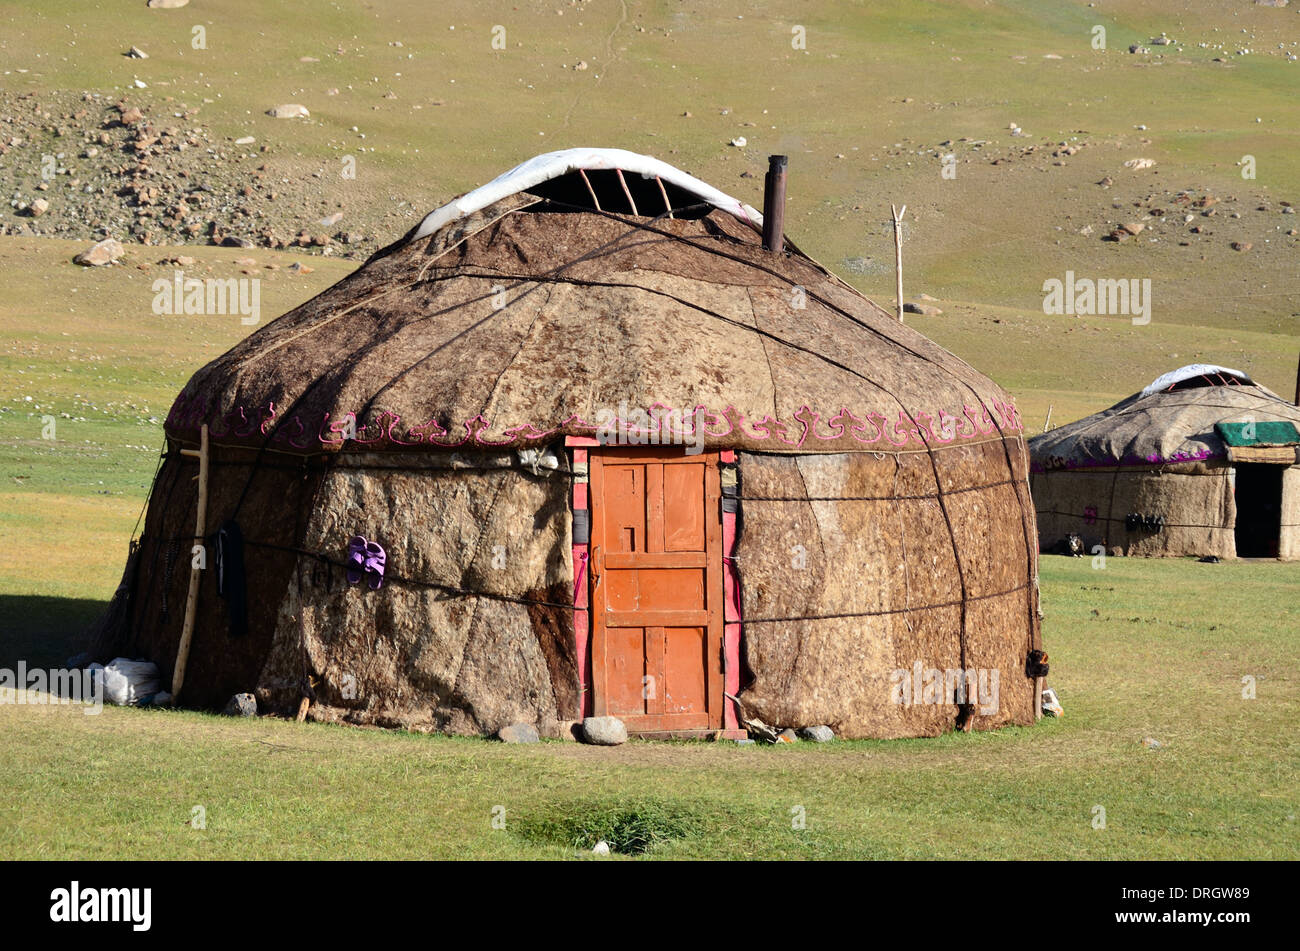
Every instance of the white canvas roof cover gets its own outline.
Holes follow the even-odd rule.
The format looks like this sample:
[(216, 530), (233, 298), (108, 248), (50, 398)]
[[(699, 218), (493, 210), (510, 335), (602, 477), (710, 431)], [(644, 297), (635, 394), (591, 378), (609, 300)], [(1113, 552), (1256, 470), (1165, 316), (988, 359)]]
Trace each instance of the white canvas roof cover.
[(525, 191), (539, 184), (577, 170), (621, 170), (627, 173), (638, 173), (647, 178), (658, 176), (663, 182), (670, 183), (760, 229), (763, 218), (758, 211), (696, 178), (658, 159), (620, 149), (592, 148), (573, 148), (542, 154), (526, 161), (488, 183), (465, 194), (427, 215), (413, 236), (414, 240), (430, 235), (449, 223), (514, 194)]
[(1140, 395), (1144, 397), (1163, 390), (1179, 382), (1204, 375), (1221, 374), (1234, 377), (1246, 383), (1254, 383), (1248, 375), (1240, 371), (1216, 365), (1206, 364), (1191, 364), (1164, 374), (1159, 377), (1141, 391)]

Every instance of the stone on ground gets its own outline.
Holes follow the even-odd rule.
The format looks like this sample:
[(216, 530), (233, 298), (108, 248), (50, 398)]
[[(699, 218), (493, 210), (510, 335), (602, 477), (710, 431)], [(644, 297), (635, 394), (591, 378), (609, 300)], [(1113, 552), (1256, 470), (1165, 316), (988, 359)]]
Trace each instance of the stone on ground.
[(515, 723), (501, 729), (497, 734), (497, 738), (506, 743), (519, 744), (538, 743), (540, 738), (536, 726), (529, 723)]
[(587, 717), (582, 722), (581, 735), (584, 742), (595, 745), (611, 746), (623, 744), (629, 737), (625, 726), (619, 718), (611, 716), (601, 716), (599, 717)]
[(819, 743), (829, 742), (834, 739), (834, 732), (829, 726), (823, 725), (804, 727), (799, 730), (798, 733), (801, 739)]
[(99, 242), (75, 256), (73, 262), (85, 266), (102, 266), (112, 263), (120, 258), (124, 253), (124, 249), (121, 243), (114, 239), (108, 238)]
[(240, 693), (232, 696), (223, 711), (224, 716), (253, 717), (257, 715), (257, 704), (254, 695), (250, 693)]

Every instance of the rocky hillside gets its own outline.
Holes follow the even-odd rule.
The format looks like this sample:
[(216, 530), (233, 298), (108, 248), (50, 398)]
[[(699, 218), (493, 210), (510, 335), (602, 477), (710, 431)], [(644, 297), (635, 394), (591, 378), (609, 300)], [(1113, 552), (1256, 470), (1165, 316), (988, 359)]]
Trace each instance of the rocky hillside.
[(172, 112), (165, 101), (111, 99), (93, 92), (25, 94), (0, 93), (0, 191), (8, 200), (0, 215), (0, 234), (38, 235), (95, 240), (106, 237), (148, 245), (217, 244), (235, 247), (300, 248), (351, 258), (363, 257), (403, 233), (410, 222), (382, 222), (383, 212), (363, 221), (345, 215), (339, 203), (323, 197), (322, 170), (306, 171), (303, 162), (249, 136), (234, 140), (214, 135), (201, 120), (198, 108)]

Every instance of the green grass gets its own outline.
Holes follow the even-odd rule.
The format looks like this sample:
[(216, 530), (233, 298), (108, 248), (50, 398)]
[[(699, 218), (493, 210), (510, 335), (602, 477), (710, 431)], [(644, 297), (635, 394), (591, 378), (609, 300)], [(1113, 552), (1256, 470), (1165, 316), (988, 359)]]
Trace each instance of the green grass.
[[(110, 708), (89, 717), (76, 708), (0, 705), (0, 785), (10, 793), (0, 805), (0, 850), (13, 857), (514, 858), (581, 857), (600, 839), (646, 858), (1300, 858), (1297, 792), (1300, 618), (1294, 595), (1300, 565), (1109, 559), (1097, 570), (1088, 559), (1045, 557), (1042, 567), (1046, 643), (1066, 716), (1031, 727), (930, 739), (741, 747), (730, 744), (637, 742), (610, 749), (553, 741), (522, 747), (475, 739), (416, 735), (270, 720), (243, 721), (186, 712)], [(1242, 700), (1242, 676), (1256, 678), (1257, 699)], [(188, 826), (195, 805), (206, 810), (206, 829)], [(1105, 809), (1106, 829), (1092, 828), (1097, 805)]]
[[(707, 830), (716, 828), (732, 819), (726, 812), (715, 808), (656, 798), (608, 801), (584, 799), (541, 803), (514, 823), (510, 830), (530, 842), (555, 844), (566, 850), (590, 851), (604, 841), (611, 853), (633, 856), (659, 850), (679, 839), (703, 838)], [(501, 819), (504, 827), (506, 817), (503, 812)]]

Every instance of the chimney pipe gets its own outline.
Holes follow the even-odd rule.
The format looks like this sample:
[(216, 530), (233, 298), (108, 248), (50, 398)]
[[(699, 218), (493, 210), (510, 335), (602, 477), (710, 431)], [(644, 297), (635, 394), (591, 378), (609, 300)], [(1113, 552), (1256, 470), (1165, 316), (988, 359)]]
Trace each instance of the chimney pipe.
[(786, 185), (786, 174), (788, 157), (784, 155), (769, 155), (769, 167), (765, 178), (763, 238), (763, 245), (765, 249), (779, 253), (783, 251), (783, 237)]

